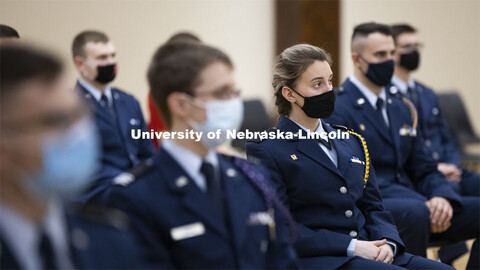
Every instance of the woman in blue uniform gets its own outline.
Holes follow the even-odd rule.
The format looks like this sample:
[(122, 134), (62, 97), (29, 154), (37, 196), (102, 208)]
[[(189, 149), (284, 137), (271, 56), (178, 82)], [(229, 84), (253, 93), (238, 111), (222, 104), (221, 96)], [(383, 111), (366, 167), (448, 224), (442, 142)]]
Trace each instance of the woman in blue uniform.
[(332, 86), (331, 58), (325, 51), (312, 45), (300, 44), (286, 49), (275, 60), (273, 83), (275, 103), (280, 117), (276, 129), (297, 134), (293, 138), (260, 140), (247, 143), (247, 154), (250, 160), (259, 162), (269, 170), (272, 176), (271, 183), (282, 201), (288, 206), (296, 221), (298, 234), (296, 248), (304, 268), (351, 269), (394, 269), (409, 268), (452, 269), (445, 265), (406, 253), (390, 213), (384, 209), (369, 157), (367, 145), (362, 137), (353, 131), (344, 127), (327, 125), (320, 119), (329, 117), (333, 113), (336, 96)]

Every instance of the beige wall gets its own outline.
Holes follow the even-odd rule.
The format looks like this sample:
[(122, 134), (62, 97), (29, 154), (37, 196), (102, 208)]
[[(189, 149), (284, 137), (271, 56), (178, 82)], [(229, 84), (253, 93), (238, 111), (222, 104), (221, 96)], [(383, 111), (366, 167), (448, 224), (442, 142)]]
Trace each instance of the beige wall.
[(18, 30), (23, 40), (49, 48), (64, 58), (68, 67), (68, 73), (73, 83), (77, 76), (70, 58), (70, 48), (73, 37), (79, 32), (85, 29), (98, 29), (107, 32), (118, 49), (119, 67), (119, 75), (113, 84), (135, 95), (142, 103), (144, 114), (148, 115), (146, 108), (147, 86), (145, 77), (147, 65), (155, 49), (171, 35), (180, 30), (188, 30), (197, 34), (205, 41), (223, 49), (231, 56), (236, 67), (236, 76), (238, 85), (243, 91), (243, 97), (259, 97), (265, 100), (270, 97), (270, 83), (274, 44), (273, 0), (226, 0), (213, 0), (110, 1), (70, 1), (50, 0), (46, 1), (0, 0), (0, 22), (12, 26)]
[(425, 47), (421, 56), (421, 65), (418, 71), (413, 75), (419, 80), (439, 91), (451, 89), (458, 89), (468, 109), (469, 114), (478, 134), (480, 133), (480, 1), (475, 0), (359, 0), (342, 0), (341, 17), (342, 32), (341, 65), (342, 69), (340, 75), (343, 80), (353, 72), (350, 56), (349, 40), (354, 26), (359, 23), (370, 21), (382, 22), (387, 24), (403, 22), (408, 22), (419, 30), (419, 36)]

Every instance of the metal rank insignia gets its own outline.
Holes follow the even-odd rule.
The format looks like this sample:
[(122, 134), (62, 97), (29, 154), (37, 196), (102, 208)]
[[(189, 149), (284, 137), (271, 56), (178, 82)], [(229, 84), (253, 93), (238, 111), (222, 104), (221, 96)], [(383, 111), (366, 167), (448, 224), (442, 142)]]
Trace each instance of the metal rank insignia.
[(293, 159), (291, 160), (297, 160), (298, 159), (296, 155), (294, 154), (293, 153), (290, 157)]
[(405, 124), (400, 128), (399, 133), (402, 136), (409, 136), (414, 137), (418, 134), (417, 133), (416, 129), (410, 126)]

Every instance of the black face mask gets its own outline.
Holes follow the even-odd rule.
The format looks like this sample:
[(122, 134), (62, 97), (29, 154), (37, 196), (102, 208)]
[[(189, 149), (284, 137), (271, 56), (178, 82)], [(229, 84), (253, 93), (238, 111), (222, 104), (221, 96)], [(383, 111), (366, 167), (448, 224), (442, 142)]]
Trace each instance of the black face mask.
[[(304, 97), (293, 88), (289, 87), (291, 89), (299, 95), (304, 99), (304, 104), (301, 108), (308, 117), (313, 118), (326, 118), (330, 117), (334, 110), (336, 95), (335, 91), (332, 90), (325, 93), (314, 96), (308, 97)], [(299, 106), (296, 102), (295, 104)]]
[(401, 54), (400, 55), (400, 63), (399, 61), (400, 66), (401, 66), (410, 71), (416, 70), (419, 65), (420, 57), (419, 51), (415, 50), (409, 53)]
[(97, 66), (97, 76), (95, 79), (97, 82), (105, 84), (110, 82), (113, 81), (116, 75), (117, 71), (117, 65), (115, 64), (109, 64), (111, 65)]
[(367, 78), (373, 83), (379, 86), (384, 86), (390, 83), (392, 77), (394, 72), (394, 62), (393, 60), (389, 60), (379, 63), (371, 63), (367, 62), (364, 58), (360, 56), (368, 65), (368, 68), (366, 73), (364, 73)]

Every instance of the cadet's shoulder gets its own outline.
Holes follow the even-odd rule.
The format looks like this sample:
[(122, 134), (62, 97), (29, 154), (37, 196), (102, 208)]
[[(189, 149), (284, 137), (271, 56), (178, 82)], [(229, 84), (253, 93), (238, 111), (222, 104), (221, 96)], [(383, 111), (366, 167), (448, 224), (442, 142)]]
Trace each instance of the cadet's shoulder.
[(257, 138), (247, 140), (246, 145), (247, 149), (251, 144), (260, 144), (264, 146), (271, 144), (274, 140), (270, 139), (276, 136), (270, 136), (270, 134), (274, 135), (277, 132), (278, 128), (276, 127), (272, 127), (262, 132), (258, 133), (261, 136), (255, 137)]
[(67, 210), (67, 217), (71, 223), (79, 225), (79, 227), (95, 229), (111, 229), (112, 227), (119, 230), (127, 230), (129, 226), (129, 219), (127, 215), (121, 211), (117, 209), (102, 206), (95, 204), (89, 204), (69, 203), (66, 204)]
[(138, 102), (136, 98), (132, 95), (128, 93), (123, 90), (116, 88), (112, 88), (112, 94), (114, 98), (118, 98), (126, 100)]
[(122, 187), (126, 187), (130, 186), (134, 183), (137, 183), (142, 181), (144, 182), (149, 181), (146, 179), (150, 178), (154, 171), (154, 163), (153, 158), (149, 158), (126, 172), (124, 172), (115, 177), (112, 182), (112, 185)]
[(347, 127), (342, 125), (338, 125), (329, 123), (326, 124), (335, 129), (336, 129), (347, 132), (353, 132), (353, 129)]

